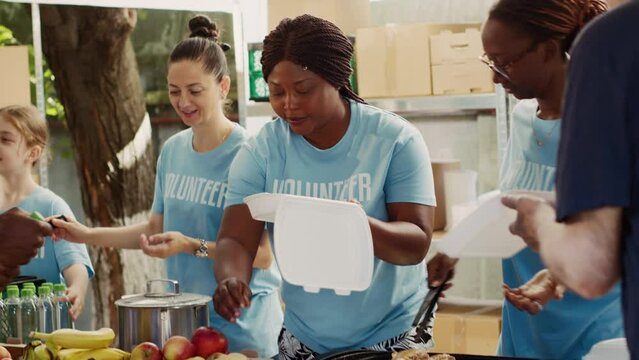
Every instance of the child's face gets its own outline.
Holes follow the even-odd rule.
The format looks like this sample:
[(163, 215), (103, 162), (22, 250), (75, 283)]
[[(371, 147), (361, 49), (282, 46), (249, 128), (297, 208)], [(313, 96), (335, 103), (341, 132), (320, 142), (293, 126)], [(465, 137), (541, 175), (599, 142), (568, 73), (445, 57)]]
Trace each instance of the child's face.
[(4, 116), (0, 116), (0, 174), (7, 175), (25, 170), (30, 170), (34, 161), (32, 148), (27, 147), (26, 141), (24, 137)]

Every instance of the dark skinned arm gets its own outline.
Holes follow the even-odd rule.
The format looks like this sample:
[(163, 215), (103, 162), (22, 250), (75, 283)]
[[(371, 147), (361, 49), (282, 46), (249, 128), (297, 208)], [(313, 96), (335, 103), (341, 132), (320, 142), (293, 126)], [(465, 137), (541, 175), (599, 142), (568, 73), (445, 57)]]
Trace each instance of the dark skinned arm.
[(399, 265), (412, 265), (417, 264), (423, 260), (429, 249), (432, 236), (433, 227), (434, 207), (412, 203), (388, 203), (387, 208), (390, 221), (386, 222), (369, 217), (369, 222), (372, 233), (375, 256), (389, 263)]

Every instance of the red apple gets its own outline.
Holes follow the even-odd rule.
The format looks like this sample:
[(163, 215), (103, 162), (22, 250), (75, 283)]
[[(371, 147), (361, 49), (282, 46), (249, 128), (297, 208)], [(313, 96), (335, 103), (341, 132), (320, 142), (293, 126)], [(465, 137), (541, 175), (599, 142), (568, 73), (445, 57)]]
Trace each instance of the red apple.
[(196, 349), (194, 345), (186, 338), (182, 336), (173, 336), (168, 339), (164, 345), (163, 350), (163, 355), (166, 360), (185, 360), (192, 357), (196, 355)]
[(0, 346), (0, 358), (5, 359), (5, 358), (10, 359), (12, 358), (10, 353), (8, 349), (3, 346)]
[(163, 356), (161, 351), (159, 347), (155, 344), (151, 342), (144, 342), (139, 344), (131, 351), (131, 355), (130, 360), (162, 360)]
[(210, 355), (216, 353), (228, 353), (228, 341), (225, 335), (217, 329), (210, 327), (199, 327), (194, 333), (190, 341), (196, 346), (196, 354), (202, 357), (206, 358)]

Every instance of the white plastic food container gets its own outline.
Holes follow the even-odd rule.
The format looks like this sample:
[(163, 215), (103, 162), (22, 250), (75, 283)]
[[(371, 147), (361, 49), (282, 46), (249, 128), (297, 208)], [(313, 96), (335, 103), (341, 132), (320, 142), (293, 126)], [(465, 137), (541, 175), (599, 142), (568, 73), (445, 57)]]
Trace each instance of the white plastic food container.
[(361, 206), (355, 203), (283, 194), (260, 193), (244, 198), (254, 219), (263, 221), (274, 222), (274, 250), (281, 274), (285, 280), (292, 284), (302, 286), (309, 292), (317, 292), (321, 289), (333, 289), (338, 295), (348, 295), (352, 291), (362, 291), (367, 289), (371, 283), (374, 264), (372, 237), (367, 216)]
[(602, 341), (594, 345), (586, 356), (583, 357), (583, 360), (630, 360), (630, 355), (628, 350), (627, 343), (625, 338), (616, 338)]
[[(508, 208), (501, 203), (502, 193), (495, 191), (481, 196), (478, 206), (468, 215), (457, 223), (441, 240), (435, 242), (437, 250), (449, 256), (457, 258), (489, 257), (506, 258), (511, 257), (526, 247), (525, 243), (521, 238), (510, 233), (509, 226), (516, 218), (516, 212)], [(536, 196), (554, 202), (554, 193), (548, 192), (533, 192), (513, 191), (508, 194)]]

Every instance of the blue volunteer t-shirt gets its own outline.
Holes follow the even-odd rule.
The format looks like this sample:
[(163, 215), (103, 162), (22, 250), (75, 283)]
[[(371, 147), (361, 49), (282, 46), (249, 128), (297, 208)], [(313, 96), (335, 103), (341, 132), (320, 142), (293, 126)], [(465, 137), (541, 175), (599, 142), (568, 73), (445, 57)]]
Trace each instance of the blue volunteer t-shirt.
[(623, 208), (622, 244), (621, 248), (624, 321), (627, 339), (633, 360), (639, 358), (639, 272), (639, 43), (636, 38), (639, 33), (639, 2), (633, 1), (626, 4), (597, 19), (583, 31), (572, 51), (563, 113), (562, 136), (559, 148), (557, 182), (557, 220), (565, 221), (578, 213), (604, 207)]
[[(586, 300), (569, 291), (562, 300), (549, 302), (539, 314), (531, 315), (516, 308), (508, 301), (504, 302), (502, 318), (502, 332), (497, 355), (503, 356), (547, 359), (578, 360), (587, 354), (592, 346), (600, 341), (624, 336), (621, 311), (620, 294), (620, 286), (616, 285), (607, 295), (594, 300)], [(556, 157), (560, 135), (560, 120), (542, 120), (536, 116), (538, 105), (536, 100), (523, 100), (516, 105), (512, 114), (511, 133), (506, 154), (501, 171), (501, 190), (555, 191)], [(502, 261), (504, 282), (511, 288), (520, 287), (545, 267), (539, 255), (528, 247), (514, 256)]]
[[(154, 200), (152, 211), (163, 216), (164, 231), (178, 231), (190, 237), (212, 241), (216, 240), (223, 213), (229, 167), (238, 150), (247, 138), (246, 132), (237, 124), (224, 143), (211, 151), (200, 153), (192, 149), (193, 131), (189, 128), (167, 139), (158, 158)], [(233, 324), (220, 317), (209, 302), (209, 317), (211, 325), (221, 330), (229, 338), (229, 350), (256, 349), (262, 357), (270, 357), (278, 354), (277, 337), (281, 329), (283, 317), (277, 291), (282, 283), (274, 261), (272, 266), (267, 270), (254, 269), (250, 287), (253, 294), (251, 307), (243, 310), (240, 319)], [(169, 278), (179, 281), (182, 292), (201, 294), (212, 297), (217, 285), (213, 272), (213, 260), (206, 258), (198, 258), (191, 254), (178, 254), (167, 259), (167, 271)]]
[[(20, 275), (25, 276), (35, 276), (46, 279), (47, 282), (58, 283), (64, 282), (63, 271), (70, 266), (76, 264), (84, 264), (87, 270), (90, 279), (94, 276), (94, 272), (86, 246), (83, 244), (72, 243), (65, 240), (53, 241), (50, 237), (46, 237), (44, 245), (35, 257), (31, 259), (29, 263), (20, 267)], [(68, 204), (60, 197), (48, 189), (42, 187), (38, 187), (28, 196), (16, 206), (29, 213), (36, 211), (42, 214), (45, 218), (56, 215), (64, 215), (71, 218), (75, 218)]]
[[(388, 220), (386, 203), (407, 202), (436, 206), (429, 155), (421, 134), (405, 120), (398, 116), (371, 106), (350, 101), (351, 116), (349, 127), (342, 139), (331, 148), (323, 150), (316, 148), (300, 136), (291, 131), (285, 121), (278, 119), (265, 125), (261, 132), (240, 151), (231, 168), (227, 198), (227, 206), (242, 204), (244, 197), (260, 192), (283, 193), (345, 201), (353, 199), (359, 201), (368, 215), (384, 221)], [(425, 265), (396, 266), (376, 258), (371, 286), (364, 292), (354, 292), (349, 296), (337, 296), (334, 291), (324, 289), (317, 293), (307, 293), (300, 287), (284, 282), (282, 294), (285, 305), (285, 327), (298, 339), (313, 350), (322, 353), (337, 349), (370, 346), (409, 330), (413, 319), (426, 292)], [(273, 224), (269, 222), (268, 226), (272, 236)]]

